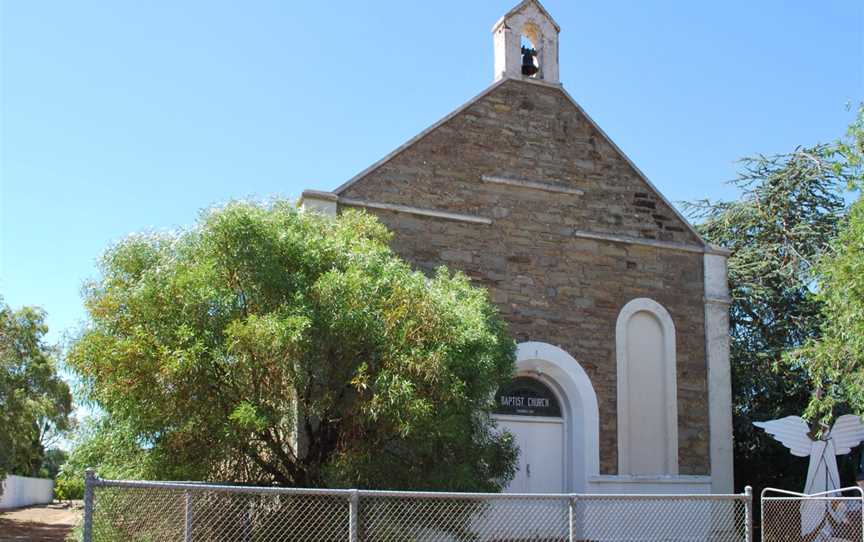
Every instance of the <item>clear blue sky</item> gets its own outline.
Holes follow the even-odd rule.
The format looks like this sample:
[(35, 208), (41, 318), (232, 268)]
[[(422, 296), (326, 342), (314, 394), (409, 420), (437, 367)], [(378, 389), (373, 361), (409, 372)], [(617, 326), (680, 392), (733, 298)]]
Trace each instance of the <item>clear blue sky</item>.
[[(0, 291), (10, 305), (35, 304), (47, 309), (54, 339), (83, 319), (79, 285), (95, 273), (95, 261), (105, 246), (131, 232), (191, 224), (200, 208), (232, 198), (277, 195), (296, 196), (305, 188), (332, 189), (486, 87), (492, 81), (492, 25), (516, 0), (363, 1), (325, 2), (263, 1), (87, 1), (0, 0)], [(734, 196), (723, 183), (734, 176), (734, 160), (748, 154), (778, 152), (840, 136), (851, 117), (844, 104), (864, 98), (864, 2), (853, 0), (810, 2), (784, 0), (645, 2), (546, 0), (545, 5), (561, 26), (561, 79), (570, 93), (672, 201)]]

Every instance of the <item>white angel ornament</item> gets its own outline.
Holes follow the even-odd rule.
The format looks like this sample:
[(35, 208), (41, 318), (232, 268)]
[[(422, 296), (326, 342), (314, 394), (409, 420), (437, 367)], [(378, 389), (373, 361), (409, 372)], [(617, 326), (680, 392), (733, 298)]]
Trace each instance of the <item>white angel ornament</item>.
[[(818, 440), (811, 439), (809, 435), (809, 425), (799, 416), (790, 416), (780, 419), (763, 422), (754, 422), (754, 425), (764, 430), (787, 447), (794, 456), (810, 458), (804, 493), (808, 495), (832, 491), (841, 488), (836, 456), (850, 453), (852, 449), (864, 440), (864, 424), (857, 415), (843, 415), (838, 418), (830, 429)], [(803, 536), (807, 536), (820, 526), (827, 527), (827, 500), (803, 500), (801, 506), (801, 531)], [(841, 521), (845, 511), (838, 508), (831, 508), (831, 516), (837, 521)]]

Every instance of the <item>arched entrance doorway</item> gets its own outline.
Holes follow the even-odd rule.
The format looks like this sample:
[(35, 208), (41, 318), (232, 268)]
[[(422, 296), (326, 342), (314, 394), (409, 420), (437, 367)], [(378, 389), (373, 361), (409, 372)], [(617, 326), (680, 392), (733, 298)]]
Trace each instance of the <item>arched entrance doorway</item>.
[(512, 432), (521, 450), (518, 472), (506, 491), (513, 493), (534, 493), (585, 492), (589, 478), (599, 474), (599, 412), (596, 394), (589, 378), (577, 361), (561, 348), (542, 342), (524, 342), (517, 346), (516, 375), (511, 385), (503, 387), (496, 396), (496, 418), (500, 426)]
[(564, 421), (559, 399), (549, 386), (535, 378), (519, 376), (503, 387), (497, 392), (495, 412), (500, 428), (512, 434), (520, 450), (516, 474), (506, 490), (512, 493), (565, 493), (565, 460)]

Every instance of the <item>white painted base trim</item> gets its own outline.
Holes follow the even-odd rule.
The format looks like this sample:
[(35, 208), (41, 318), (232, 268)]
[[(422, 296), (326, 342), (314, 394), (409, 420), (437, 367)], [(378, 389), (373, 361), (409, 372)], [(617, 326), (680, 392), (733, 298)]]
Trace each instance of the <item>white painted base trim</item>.
[(685, 475), (669, 476), (602, 475), (601, 475), (597, 475), (588, 477), (587, 493), (612, 494), (711, 494), (712, 485), (710, 476)]

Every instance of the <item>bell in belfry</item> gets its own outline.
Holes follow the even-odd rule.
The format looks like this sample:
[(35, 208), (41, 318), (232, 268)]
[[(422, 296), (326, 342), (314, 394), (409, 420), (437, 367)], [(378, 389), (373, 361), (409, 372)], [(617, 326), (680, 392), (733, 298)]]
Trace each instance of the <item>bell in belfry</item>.
[(536, 49), (523, 46), (521, 47), (522, 57), (522, 65), (521, 70), (523, 75), (532, 76), (538, 72), (538, 68), (535, 62)]

